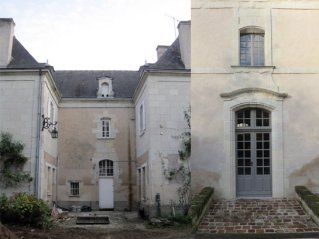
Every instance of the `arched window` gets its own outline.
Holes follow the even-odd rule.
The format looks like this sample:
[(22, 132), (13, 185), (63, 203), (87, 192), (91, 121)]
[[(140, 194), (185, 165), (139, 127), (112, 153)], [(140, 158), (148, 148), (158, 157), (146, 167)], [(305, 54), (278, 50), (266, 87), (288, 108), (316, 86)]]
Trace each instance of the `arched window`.
[(243, 66), (264, 66), (265, 62), (264, 57), (264, 31), (258, 28), (252, 27), (254, 28), (245, 28), (240, 31), (240, 65)]
[(110, 92), (109, 91), (109, 84), (107, 83), (102, 83), (101, 88), (101, 97), (109, 97)]
[(255, 108), (247, 108), (236, 112), (236, 123), (235, 127), (236, 131), (236, 166), (237, 196), (267, 196), (271, 195), (271, 119), (271, 113), (265, 109)]
[(99, 163), (99, 176), (113, 176), (114, 174), (113, 165), (113, 161), (109, 160), (101, 160)]

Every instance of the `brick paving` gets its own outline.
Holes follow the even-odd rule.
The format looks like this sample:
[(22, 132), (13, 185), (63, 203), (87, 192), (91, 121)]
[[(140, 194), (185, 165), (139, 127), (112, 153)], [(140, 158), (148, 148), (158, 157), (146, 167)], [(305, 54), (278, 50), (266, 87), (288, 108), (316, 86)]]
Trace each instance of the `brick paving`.
[(279, 199), (239, 199), (235, 200), (227, 200), (213, 202), (207, 214), (203, 219), (198, 229), (198, 233), (300, 233), (319, 232), (319, 227), (313, 221), (310, 216), (306, 214), (299, 202), (297, 200)]

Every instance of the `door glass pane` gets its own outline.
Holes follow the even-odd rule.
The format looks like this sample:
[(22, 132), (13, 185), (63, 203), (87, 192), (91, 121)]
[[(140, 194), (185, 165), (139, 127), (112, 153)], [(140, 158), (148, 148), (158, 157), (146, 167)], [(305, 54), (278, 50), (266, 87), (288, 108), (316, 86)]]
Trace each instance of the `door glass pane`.
[(265, 175), (269, 175), (270, 173), (270, 167), (265, 167), (264, 169), (264, 173)]
[(244, 168), (242, 167), (238, 167), (238, 175), (243, 175), (244, 173)]
[(251, 173), (251, 168), (250, 167), (246, 167), (245, 170), (245, 175), (250, 175)]

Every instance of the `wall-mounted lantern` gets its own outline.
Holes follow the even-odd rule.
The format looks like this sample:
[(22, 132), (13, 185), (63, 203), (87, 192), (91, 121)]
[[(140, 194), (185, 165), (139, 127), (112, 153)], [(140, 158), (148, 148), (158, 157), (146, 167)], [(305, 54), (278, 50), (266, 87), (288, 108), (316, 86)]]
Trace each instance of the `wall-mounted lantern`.
[(58, 138), (58, 132), (56, 128), (56, 126), (58, 122), (56, 120), (54, 123), (50, 121), (50, 118), (48, 117), (44, 117), (44, 115), (42, 115), (42, 132), (45, 129), (49, 129), (53, 128), (53, 129), (48, 131), (51, 133), (51, 137), (54, 138)]

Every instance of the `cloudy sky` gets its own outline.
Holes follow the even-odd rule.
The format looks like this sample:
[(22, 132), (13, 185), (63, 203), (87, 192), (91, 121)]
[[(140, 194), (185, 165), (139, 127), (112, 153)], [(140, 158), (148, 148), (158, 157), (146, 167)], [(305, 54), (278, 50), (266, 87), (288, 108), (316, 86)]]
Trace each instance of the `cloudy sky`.
[(175, 40), (175, 33), (174, 24), (177, 28), (178, 21), (190, 20), (190, 0), (0, 0), (0, 18), (13, 18), (15, 22), (15, 36), (39, 62), (48, 62), (58, 70), (71, 69), (112, 70), (136, 70), (146, 62), (151, 63), (156, 61), (156, 45), (169, 45)]

